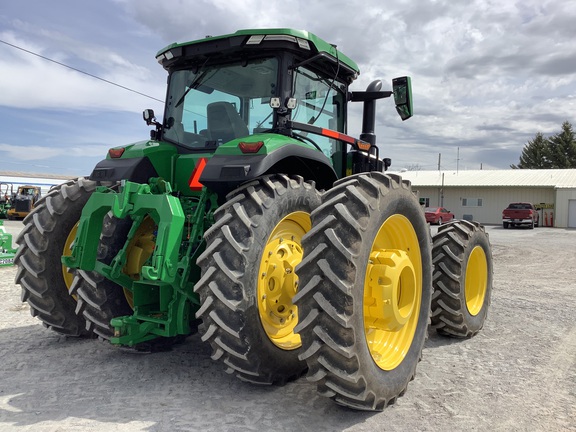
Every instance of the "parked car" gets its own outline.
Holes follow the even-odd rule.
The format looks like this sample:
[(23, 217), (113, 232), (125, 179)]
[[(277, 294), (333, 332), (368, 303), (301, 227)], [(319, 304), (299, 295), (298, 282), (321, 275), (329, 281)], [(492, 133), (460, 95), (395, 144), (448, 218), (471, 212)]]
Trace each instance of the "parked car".
[(503, 228), (506, 229), (510, 227), (526, 225), (531, 229), (538, 226), (539, 222), (539, 214), (532, 203), (524, 202), (515, 202), (509, 204), (507, 208), (502, 211), (502, 218)]
[(444, 223), (448, 222), (454, 219), (454, 214), (448, 210), (442, 207), (426, 207), (425, 210), (426, 221), (431, 224), (436, 224), (440, 225)]

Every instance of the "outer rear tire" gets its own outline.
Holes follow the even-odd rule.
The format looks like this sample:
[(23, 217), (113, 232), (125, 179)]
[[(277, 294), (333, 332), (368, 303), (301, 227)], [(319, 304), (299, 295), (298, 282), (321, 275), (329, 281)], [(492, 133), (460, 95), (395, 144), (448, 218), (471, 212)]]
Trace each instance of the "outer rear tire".
[(23, 221), (24, 227), (17, 240), (19, 247), (15, 260), (19, 268), (16, 277), (16, 283), (22, 286), (22, 301), (28, 302), (32, 315), (39, 318), (45, 326), (63, 335), (88, 337), (92, 335), (91, 331), (87, 330), (85, 320), (75, 313), (76, 301), (68, 292), (72, 278), (62, 266), (61, 257), (66, 251), (68, 239), (80, 218), (82, 209), (96, 186), (95, 182), (81, 178), (77, 180), (67, 182), (54, 188), (38, 202), (35, 208)]
[(433, 283), (434, 289), (431, 320), (432, 326), (442, 335), (460, 338), (466, 338), (474, 336), (483, 326), (488, 313), (491, 298), (493, 275), (493, 266), (491, 250), (488, 235), (479, 223), (461, 220), (442, 226), (433, 238), (433, 256), (434, 270)]
[[(301, 356), (309, 365), (308, 379), (317, 384), (319, 394), (333, 399), (336, 403), (360, 410), (381, 410), (401, 396), (414, 376), (427, 334), (431, 296), (431, 250), (429, 228), (418, 200), (411, 191), (410, 183), (397, 176), (374, 172), (348, 177), (337, 182), (323, 197), (323, 204), (312, 214), (313, 228), (304, 239), (305, 256), (297, 270), (300, 277), (300, 289), (294, 299), (299, 311), (299, 323), (296, 330), (300, 332), (304, 350)], [(404, 325), (391, 316), (402, 315), (407, 321)], [(382, 335), (380, 341), (373, 336)], [(391, 295), (385, 296), (387, 289)]]
[[(205, 252), (197, 260), (203, 274), (194, 289), (200, 295), (201, 306), (196, 316), (204, 321), (199, 328), (203, 341), (209, 342), (213, 349), (212, 358), (223, 363), (227, 372), (236, 375), (239, 379), (258, 384), (281, 384), (298, 377), (305, 371), (306, 364), (298, 358), (301, 346), (300, 338), (292, 331), (298, 317), (291, 302), (297, 283), (292, 270), (301, 258), (284, 265), (281, 271), (289, 275), (285, 278), (279, 273), (271, 279), (268, 274), (276, 261), (268, 263), (268, 255), (282, 254), (282, 238), (274, 235), (281, 224), (289, 222), (284, 239), (294, 251), (301, 250), (300, 238), (307, 229), (303, 226), (297, 228), (297, 219), (291, 220), (291, 215), (298, 214), (309, 220), (309, 215), (320, 203), (320, 195), (313, 183), (308, 183), (298, 176), (275, 175), (255, 180), (228, 194), (227, 202), (215, 212), (216, 223), (204, 234), (207, 244)], [(273, 298), (279, 285), (284, 295), (278, 298), (282, 306), (272, 310), (274, 303), (270, 304), (264, 293)], [(275, 328), (280, 333), (287, 333), (286, 348), (282, 340), (274, 339), (272, 332)], [(292, 237), (289, 232), (293, 222), (298, 234)], [(262, 290), (262, 283), (269, 284), (269, 292)], [(275, 321), (269, 321), (264, 313), (269, 313)], [(297, 337), (297, 343), (289, 339)]]

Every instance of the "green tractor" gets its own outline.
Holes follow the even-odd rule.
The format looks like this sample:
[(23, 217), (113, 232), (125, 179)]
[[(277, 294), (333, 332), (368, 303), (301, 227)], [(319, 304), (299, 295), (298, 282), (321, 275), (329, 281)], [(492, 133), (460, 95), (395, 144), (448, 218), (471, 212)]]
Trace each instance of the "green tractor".
[(13, 185), (10, 183), (6, 183), (0, 182), (0, 219), (6, 219), (8, 216), (8, 212), (12, 206), (12, 201), (14, 197), (13, 189)]
[(12, 248), (12, 234), (7, 233), (3, 225), (3, 221), (0, 219), (0, 267), (7, 266), (13, 266), (16, 250)]
[[(164, 349), (197, 331), (212, 348), (212, 358), (241, 380), (264, 385), (285, 383), (306, 373), (321, 394), (343, 405), (362, 410), (381, 410), (404, 393), (420, 359), (430, 321), (440, 334), (469, 338), (484, 325), (492, 287), (492, 256), (487, 234), (479, 224), (463, 221), (445, 224), (433, 240), (423, 211), (408, 182), (385, 172), (391, 160), (380, 157), (375, 135), (376, 100), (393, 96), (398, 113), (404, 121), (413, 115), (410, 77), (395, 78), (389, 92), (376, 80), (364, 91), (348, 90), (360, 71), (355, 63), (334, 47), (309, 32), (286, 29), (242, 30), (227, 35), (167, 46), (155, 58), (169, 72), (164, 117), (158, 122), (151, 110), (144, 110), (144, 121), (154, 127), (149, 140), (111, 149), (89, 177), (70, 181), (51, 190), (25, 220), (16, 261), (19, 267), (16, 279), (34, 315), (55, 332), (72, 336), (98, 336), (116, 345), (149, 350)], [(347, 108), (350, 101), (363, 103), (363, 130), (358, 139), (347, 135)]]

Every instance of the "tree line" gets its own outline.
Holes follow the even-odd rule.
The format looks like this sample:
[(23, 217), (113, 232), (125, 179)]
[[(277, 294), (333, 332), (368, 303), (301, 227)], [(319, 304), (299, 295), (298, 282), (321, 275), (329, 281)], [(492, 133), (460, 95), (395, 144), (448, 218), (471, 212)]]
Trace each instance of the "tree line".
[(535, 137), (524, 146), (518, 165), (509, 165), (514, 169), (553, 169), (576, 168), (576, 137), (571, 124), (566, 120), (562, 125), (562, 130), (558, 133), (546, 138), (542, 133), (538, 132)]

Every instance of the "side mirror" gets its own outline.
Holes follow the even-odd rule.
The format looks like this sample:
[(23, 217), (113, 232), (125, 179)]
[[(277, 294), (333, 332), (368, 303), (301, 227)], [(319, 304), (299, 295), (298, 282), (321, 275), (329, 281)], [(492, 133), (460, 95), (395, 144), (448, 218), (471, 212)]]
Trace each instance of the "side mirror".
[(403, 121), (408, 119), (413, 116), (411, 82), (411, 78), (407, 76), (403, 77), (394, 78), (392, 81), (394, 98), (396, 106), (397, 111)]
[(155, 115), (153, 110), (151, 109), (145, 109), (143, 112), (143, 118), (147, 125), (150, 125), (155, 124)]
[(385, 171), (390, 167), (392, 162), (390, 158), (383, 158), (384, 171)]

